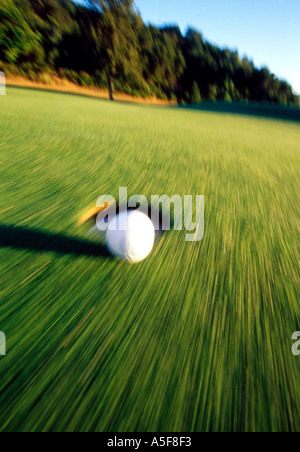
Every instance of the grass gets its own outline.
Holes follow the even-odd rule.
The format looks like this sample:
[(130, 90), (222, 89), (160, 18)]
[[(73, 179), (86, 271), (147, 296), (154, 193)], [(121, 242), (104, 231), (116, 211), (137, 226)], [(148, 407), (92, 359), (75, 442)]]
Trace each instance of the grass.
[[(194, 110), (117, 104), (76, 96), (8, 88), (6, 97), (0, 97), (0, 236), (0, 328), (7, 336), (7, 357), (0, 357), (0, 430), (9, 431), (300, 431), (300, 360), (291, 353), (293, 331), (299, 330), (299, 210), (300, 122)], [(144, 263), (132, 266), (96, 252), (77, 225), (78, 218), (103, 193), (118, 195), (119, 186), (127, 186), (130, 194), (205, 195), (205, 235), (202, 243), (185, 243), (185, 231), (168, 233), (156, 245), (153, 253)]]
[[(41, 74), (42, 81), (34, 81), (21, 76), (13, 76), (11, 75), (6, 78), (6, 84), (9, 86), (21, 88), (27, 88), (40, 89), (44, 91), (57, 92), (86, 96), (103, 99), (109, 99), (109, 94), (108, 89), (101, 89), (96, 87), (86, 86), (80, 86), (77, 84), (68, 80), (59, 78), (57, 76), (53, 76), (47, 73)], [(176, 101), (163, 100), (155, 97), (145, 98), (117, 92), (115, 94), (115, 99), (118, 101), (132, 103), (148, 104), (164, 106), (169, 105), (175, 105)]]

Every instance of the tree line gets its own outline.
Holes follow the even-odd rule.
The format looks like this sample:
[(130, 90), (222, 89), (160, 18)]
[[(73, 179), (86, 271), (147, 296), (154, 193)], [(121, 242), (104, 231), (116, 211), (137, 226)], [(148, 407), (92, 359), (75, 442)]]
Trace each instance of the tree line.
[(170, 26), (158, 27), (144, 23), (132, 0), (86, 0), (84, 4), (79, 4), (69, 0), (0, 0), (0, 67), (9, 73), (22, 75), (38, 81), (47, 81), (47, 74), (54, 75), (70, 80), (82, 86), (108, 87), (111, 100), (113, 99), (115, 90), (144, 97), (156, 96), (163, 99), (176, 100), (182, 103), (197, 103), (203, 100), (247, 101), (277, 103), (287, 105), (296, 105), (299, 101), (288, 83), (279, 79), (266, 68), (257, 68), (252, 61), (245, 57), (241, 58), (238, 52), (220, 48), (208, 42), (199, 31), (190, 28), (184, 36), (178, 26)]

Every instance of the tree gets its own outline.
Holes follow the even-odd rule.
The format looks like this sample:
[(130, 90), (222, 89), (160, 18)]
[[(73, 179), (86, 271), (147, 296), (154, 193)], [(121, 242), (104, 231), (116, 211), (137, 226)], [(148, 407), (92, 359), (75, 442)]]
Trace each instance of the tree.
[(81, 85), (104, 87), (108, 82), (110, 99), (114, 99), (114, 88), (132, 95), (147, 96), (153, 95), (165, 99), (174, 99), (185, 102), (196, 102), (200, 100), (253, 101), (299, 105), (299, 99), (294, 95), (290, 84), (280, 80), (266, 68), (258, 69), (248, 57), (241, 58), (238, 52), (226, 48), (222, 49), (210, 43), (196, 30), (190, 28), (184, 36), (178, 26), (157, 27), (145, 24), (135, 8), (133, 0), (85, 0), (85, 4), (74, 0), (0, 0), (0, 54), (1, 68), (11, 73), (21, 74), (33, 79), (42, 80), (45, 72), (58, 75)]
[(0, 58), (9, 63), (16, 63), (21, 55), (28, 54), (33, 48), (36, 43), (40, 38), (38, 34), (34, 33), (31, 29), (21, 11), (12, 0), (1, 0), (0, 7)]
[(194, 81), (192, 88), (191, 98), (191, 102), (194, 104), (198, 104), (200, 103), (202, 99), (201, 97), (201, 93), (198, 85), (196, 81)]
[(123, 75), (130, 72), (130, 67), (138, 60), (137, 43), (137, 38), (134, 27), (136, 19), (137, 13), (134, 6), (133, 0), (86, 0), (87, 4), (92, 7), (97, 15), (102, 37), (102, 45), (99, 54), (99, 59), (105, 68), (108, 82), (110, 99), (114, 101), (114, 90), (115, 80), (118, 75)]

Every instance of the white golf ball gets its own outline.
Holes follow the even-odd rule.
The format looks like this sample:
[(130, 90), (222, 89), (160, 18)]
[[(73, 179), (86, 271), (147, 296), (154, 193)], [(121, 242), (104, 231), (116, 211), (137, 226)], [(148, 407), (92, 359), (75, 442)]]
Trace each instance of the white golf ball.
[(127, 211), (121, 213), (114, 218), (110, 220), (106, 234), (106, 240), (107, 248), (113, 256), (121, 258), (132, 263), (137, 263), (146, 259), (153, 249), (155, 238), (155, 229), (153, 223), (147, 215), (138, 211)]

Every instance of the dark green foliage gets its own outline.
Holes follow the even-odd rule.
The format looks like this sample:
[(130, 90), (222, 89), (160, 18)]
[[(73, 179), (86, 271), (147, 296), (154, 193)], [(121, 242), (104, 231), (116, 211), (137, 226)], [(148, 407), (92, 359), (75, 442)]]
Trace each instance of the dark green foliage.
[(0, 59), (8, 62), (9, 63), (16, 63), (20, 59), (22, 55), (28, 57), (33, 48), (39, 44), (40, 36), (32, 30), (21, 11), (15, 4), (13, 0), (1, 0), (0, 7)]
[(201, 101), (201, 95), (199, 87), (196, 81), (195, 80), (192, 88), (191, 101), (194, 104), (200, 103)]
[(299, 105), (299, 98), (293, 94), (291, 86), (287, 83), (278, 79), (266, 68), (258, 69), (247, 58), (241, 59), (238, 53), (225, 49), (221, 49), (207, 42), (197, 30), (189, 29), (184, 37), (179, 28), (174, 26), (160, 28), (145, 25), (134, 5), (133, 0), (86, 0), (86, 6), (76, 4), (69, 0), (1, 0), (0, 9), (0, 60), (4, 69), (38, 80), (41, 72), (48, 72), (66, 77), (74, 82), (84, 86), (90, 85), (100, 87), (109, 86), (111, 99), (115, 89), (131, 94), (143, 96), (155, 96), (166, 99), (176, 99), (181, 102), (198, 103), (203, 100), (246, 101)]
[(131, 76), (136, 72), (134, 68), (139, 65), (139, 57), (137, 43), (137, 35), (135, 31), (136, 19), (136, 13), (133, 4), (133, 0), (86, 0), (87, 6), (90, 7), (94, 14), (94, 22), (99, 31), (96, 36), (101, 42), (96, 53), (96, 65), (103, 67), (107, 76), (110, 94), (110, 99), (114, 100), (114, 91), (115, 79), (119, 76), (125, 75)]

